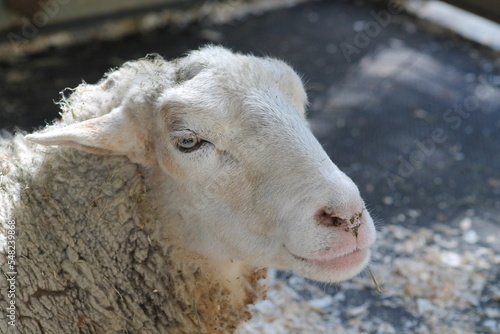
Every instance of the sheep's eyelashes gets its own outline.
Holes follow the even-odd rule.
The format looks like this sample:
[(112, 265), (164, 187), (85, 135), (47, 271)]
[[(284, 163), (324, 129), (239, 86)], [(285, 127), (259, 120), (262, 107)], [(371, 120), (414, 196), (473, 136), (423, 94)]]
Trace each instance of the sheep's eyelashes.
[(181, 137), (176, 140), (176, 146), (178, 150), (184, 153), (188, 153), (196, 150), (200, 148), (204, 141), (197, 137), (193, 135), (188, 135), (190, 136), (185, 136)]

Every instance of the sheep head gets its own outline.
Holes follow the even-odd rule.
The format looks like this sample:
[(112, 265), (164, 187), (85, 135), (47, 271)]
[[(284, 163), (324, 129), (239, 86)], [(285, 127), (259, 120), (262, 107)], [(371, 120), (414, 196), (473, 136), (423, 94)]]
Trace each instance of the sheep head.
[(130, 62), (108, 75), (98, 84), (79, 87), (68, 101), (62, 123), (26, 137), (30, 140), (45, 145), (63, 145), (97, 154), (127, 156), (130, 160), (147, 167), (156, 198), (156, 205), (176, 223), (164, 222), (179, 244), (216, 262), (236, 261), (257, 266), (290, 269), (312, 279), (329, 282), (347, 279), (360, 272), (367, 264), (375, 237), (374, 225), (356, 186), (331, 160), (310, 131), (305, 115), (306, 95), (301, 80), (289, 66), (278, 60), (239, 55), (219, 47), (206, 47), (174, 62), (167, 62), (159, 58)]

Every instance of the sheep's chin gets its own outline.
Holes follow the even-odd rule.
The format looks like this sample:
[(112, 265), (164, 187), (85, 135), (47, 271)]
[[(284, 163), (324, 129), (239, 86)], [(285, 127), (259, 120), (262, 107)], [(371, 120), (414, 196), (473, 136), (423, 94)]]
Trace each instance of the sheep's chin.
[(369, 249), (357, 249), (350, 253), (342, 256), (319, 260), (303, 258), (291, 253), (294, 261), (294, 271), (308, 278), (313, 280), (331, 283), (349, 279), (358, 274), (365, 268), (369, 261), (371, 253)]

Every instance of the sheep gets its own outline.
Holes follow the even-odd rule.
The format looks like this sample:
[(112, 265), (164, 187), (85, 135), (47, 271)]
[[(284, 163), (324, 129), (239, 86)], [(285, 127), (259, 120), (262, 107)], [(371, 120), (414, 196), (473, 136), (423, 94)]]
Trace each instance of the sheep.
[(333, 163), (311, 132), (305, 116), (307, 97), (301, 80), (291, 67), (279, 60), (235, 53), (220, 46), (206, 46), (170, 63), (157, 55), (129, 62), (109, 72), (96, 84), (82, 84), (60, 99), (61, 119), (41, 130), (30, 134), (3, 135), (0, 141), (1, 172), (0, 197), (0, 254), (12, 254), (13, 267), (2, 269), (11, 281), (1, 280), (1, 290), (14, 289), (15, 298), (0, 294), (0, 304), (3, 311), (14, 302), (15, 309), (8, 325), (0, 324), (2, 331), (13, 325), (23, 333), (230, 333), (250, 316), (246, 306), (265, 296), (265, 288), (259, 281), (270, 267), (294, 271), (310, 279), (335, 283), (356, 275), (367, 265), (375, 238), (374, 225), (354, 182)]

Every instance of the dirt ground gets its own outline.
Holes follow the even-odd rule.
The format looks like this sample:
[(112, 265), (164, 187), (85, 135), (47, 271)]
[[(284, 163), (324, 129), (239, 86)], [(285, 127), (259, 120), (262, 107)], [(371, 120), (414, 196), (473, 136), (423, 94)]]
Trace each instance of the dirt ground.
[(222, 44), (236, 50), (281, 58), (291, 64), (305, 79), (311, 104), (309, 114), (313, 130), (335, 163), (357, 183), (372, 214), (376, 218), (379, 234), (371, 266), (381, 286), (382, 294), (377, 293), (369, 274), (335, 285), (316, 284), (290, 273), (274, 272), (270, 280), (269, 299), (254, 306), (254, 319), (240, 329), (240, 333), (500, 333), (500, 57), (484, 48), (434, 28), (397, 10), (360, 1), (316, 1), (271, 11), (222, 25), (209, 26), (194, 24), (182, 29), (165, 28), (108, 42), (97, 41), (83, 45), (53, 50), (0, 65), (0, 127), (10, 130), (17, 126), (26, 131), (57, 118), (58, 110), (54, 102), (63, 88), (76, 86), (83, 80), (94, 83), (111, 67), (155, 51), (170, 59), (206, 43)]

